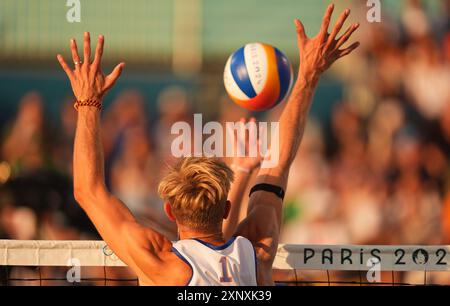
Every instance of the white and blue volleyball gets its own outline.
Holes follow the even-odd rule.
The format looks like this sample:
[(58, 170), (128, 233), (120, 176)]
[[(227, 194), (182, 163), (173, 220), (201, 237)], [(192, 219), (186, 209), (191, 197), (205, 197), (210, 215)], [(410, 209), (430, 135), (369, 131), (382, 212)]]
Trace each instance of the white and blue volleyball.
[(293, 69), (287, 57), (280, 51), (276, 48), (270, 45), (262, 43), (249, 43), (234, 52), (229, 58), (226, 65), (224, 73), (224, 82), (226, 90), (231, 99), (237, 104), (251, 111), (262, 111), (270, 109), (283, 101), (288, 95), (292, 87), (293, 81)]

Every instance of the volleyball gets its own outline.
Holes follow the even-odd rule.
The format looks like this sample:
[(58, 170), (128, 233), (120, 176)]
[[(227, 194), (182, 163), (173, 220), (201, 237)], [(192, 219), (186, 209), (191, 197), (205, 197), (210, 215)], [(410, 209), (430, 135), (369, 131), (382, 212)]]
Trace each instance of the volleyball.
[(264, 111), (272, 108), (284, 100), (292, 87), (293, 81), (293, 69), (288, 59), (280, 50), (273, 46), (263, 43), (249, 43), (235, 51), (228, 59), (225, 67), (224, 76), (224, 82), (225, 88), (228, 94), (233, 101), (240, 106), (252, 111)]

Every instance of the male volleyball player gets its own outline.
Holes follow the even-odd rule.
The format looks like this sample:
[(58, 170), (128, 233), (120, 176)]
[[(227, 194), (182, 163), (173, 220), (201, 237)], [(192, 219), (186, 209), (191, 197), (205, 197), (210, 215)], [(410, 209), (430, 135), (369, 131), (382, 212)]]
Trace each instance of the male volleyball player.
[[(167, 216), (178, 224), (179, 241), (173, 243), (153, 229), (141, 226), (123, 203), (106, 189), (104, 179), (104, 164), (100, 132), (100, 113), (103, 97), (120, 76), (125, 63), (118, 64), (108, 77), (101, 72), (100, 63), (103, 51), (104, 38), (99, 36), (94, 58), (91, 62), (90, 33), (84, 34), (84, 58), (82, 62), (78, 54), (75, 39), (70, 43), (75, 69), (71, 70), (60, 54), (57, 59), (69, 77), (76, 100), (75, 106), (78, 111), (78, 117), (74, 153), (74, 190), (76, 199), (88, 215), (107, 244), (137, 275), (142, 285), (273, 285), (272, 266), (277, 250), (281, 221), (283, 197), (288, 178), (289, 169), (299, 147), (315, 89), (321, 75), (332, 63), (356, 49), (360, 43), (355, 43), (346, 48), (342, 47), (359, 25), (353, 23), (342, 36), (337, 36), (349, 14), (349, 9), (342, 13), (332, 31), (327, 33), (334, 6), (330, 5), (326, 11), (319, 34), (313, 38), (307, 38), (301, 21), (295, 20), (300, 58), (300, 66), (298, 78), (280, 119), (280, 139), (279, 162), (276, 167), (260, 169), (249, 200), (248, 215), (234, 230), (237, 213), (233, 210), (238, 204), (227, 201), (233, 176), (232, 170), (218, 158), (186, 158), (181, 160), (160, 183), (159, 192), (165, 202)], [(237, 169), (237, 180), (233, 186), (238, 193), (242, 192), (244, 167), (240, 165)], [(222, 232), (225, 223), (227, 233), (234, 232), (233, 238), (227, 241)], [(232, 219), (224, 223), (231, 211)]]

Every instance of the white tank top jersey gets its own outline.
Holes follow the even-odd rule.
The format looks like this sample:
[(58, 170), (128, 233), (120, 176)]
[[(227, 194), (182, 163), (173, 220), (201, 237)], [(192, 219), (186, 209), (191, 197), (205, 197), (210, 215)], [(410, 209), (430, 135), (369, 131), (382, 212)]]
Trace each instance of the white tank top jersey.
[(249, 240), (240, 236), (231, 238), (227, 243), (220, 246), (215, 246), (197, 239), (186, 239), (175, 242), (172, 249), (178, 257), (187, 263), (192, 268), (192, 276), (187, 285), (190, 286), (257, 286), (256, 275), (256, 255), (253, 246)]

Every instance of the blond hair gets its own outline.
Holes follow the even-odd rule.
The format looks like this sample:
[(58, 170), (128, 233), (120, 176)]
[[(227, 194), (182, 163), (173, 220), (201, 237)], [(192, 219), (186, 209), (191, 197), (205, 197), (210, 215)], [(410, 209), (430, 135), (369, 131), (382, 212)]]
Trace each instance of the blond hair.
[(179, 223), (191, 229), (205, 231), (215, 230), (222, 220), (225, 212), (225, 206), (231, 183), (234, 178), (233, 171), (221, 160), (217, 158), (195, 157), (181, 158), (176, 165), (170, 169), (168, 174), (163, 178), (158, 187), (158, 191), (161, 198), (170, 203), (174, 215)]

